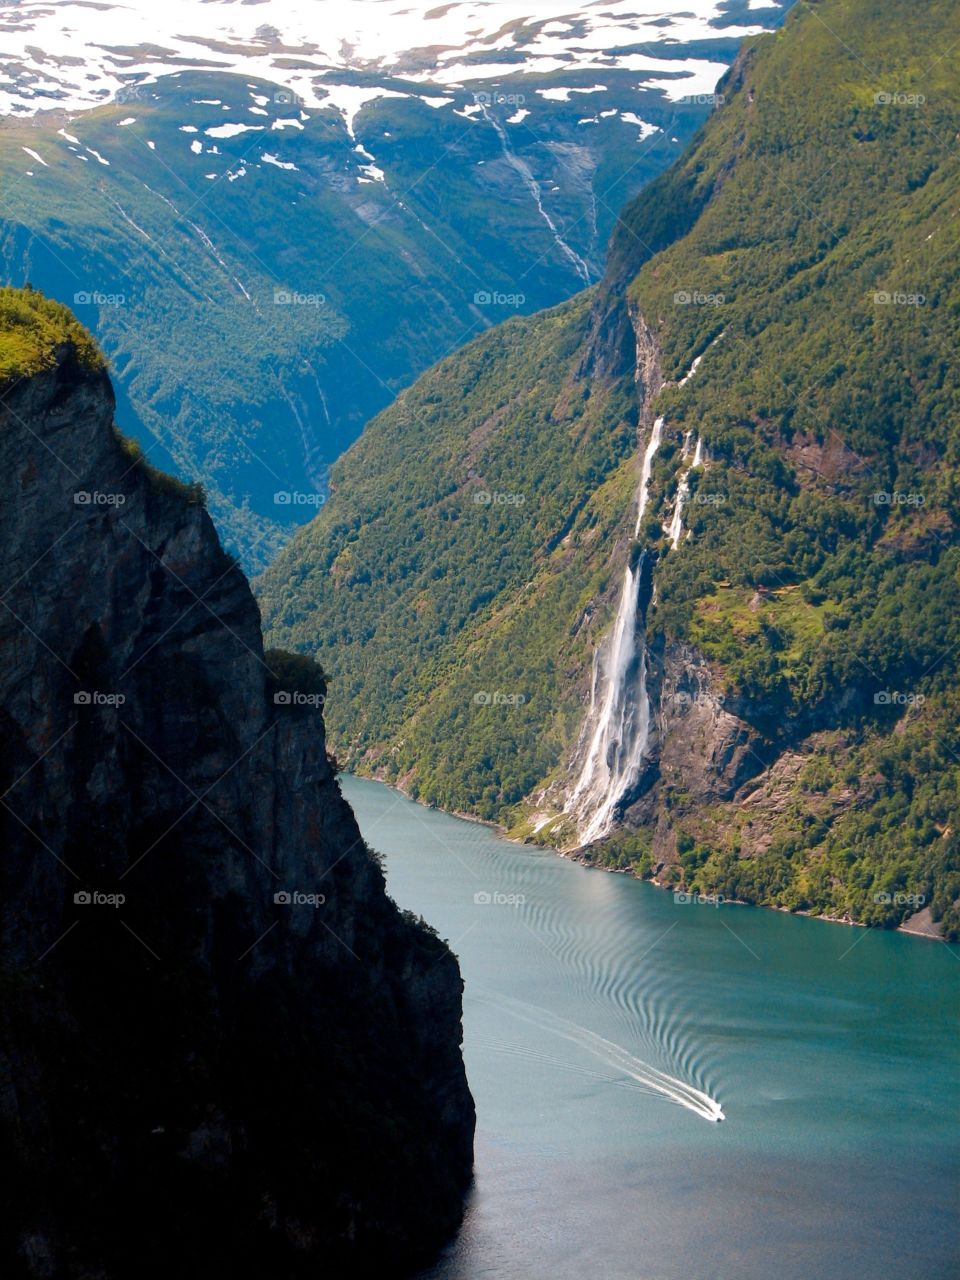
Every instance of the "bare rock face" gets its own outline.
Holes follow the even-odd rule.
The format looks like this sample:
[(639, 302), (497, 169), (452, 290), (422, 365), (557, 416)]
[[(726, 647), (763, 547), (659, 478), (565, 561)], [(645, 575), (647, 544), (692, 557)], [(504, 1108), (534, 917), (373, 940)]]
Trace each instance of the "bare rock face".
[(455, 957), (432, 932), (394, 907), (326, 758), (321, 684), (300, 689), (265, 665), (258, 612), (244, 577), (223, 552), (202, 504), (128, 455), (112, 430), (113, 395), (106, 375), (85, 373), (65, 345), (54, 369), (14, 385), (0, 403), (0, 443), (5, 481), (0, 498), (0, 686), (2, 1037), (0, 1044), (0, 1130), (10, 1197), (0, 1239), (3, 1275), (38, 1277), (397, 1275), (420, 1263), (457, 1228), (471, 1174), (474, 1112), (461, 1058), (461, 981)]

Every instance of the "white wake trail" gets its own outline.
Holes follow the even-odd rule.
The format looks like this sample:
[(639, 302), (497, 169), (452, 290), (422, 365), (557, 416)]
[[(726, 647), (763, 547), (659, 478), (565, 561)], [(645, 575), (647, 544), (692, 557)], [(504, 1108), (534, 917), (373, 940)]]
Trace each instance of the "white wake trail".
[(609, 1067), (617, 1069), (645, 1088), (713, 1123), (721, 1122), (725, 1117), (719, 1102), (702, 1090), (655, 1068), (637, 1058), (624, 1048), (580, 1026), (537, 1006), (503, 995), (490, 993), (487, 998), (518, 1019), (574, 1044), (592, 1054)]

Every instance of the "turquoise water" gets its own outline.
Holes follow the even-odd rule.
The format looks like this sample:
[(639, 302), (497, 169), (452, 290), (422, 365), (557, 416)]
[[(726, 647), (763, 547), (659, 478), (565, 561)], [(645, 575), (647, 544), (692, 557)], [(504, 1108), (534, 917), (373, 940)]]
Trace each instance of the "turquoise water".
[(849, 1280), (856, 1276), (929, 1280), (960, 1276), (957, 1218), (960, 948), (918, 938), (849, 928), (741, 906), (677, 905), (670, 894), (625, 877), (587, 870), (555, 855), (505, 842), (486, 828), (422, 808), (379, 784), (348, 778), (343, 785), (367, 841), (385, 855), (389, 890), (400, 905), (421, 912), (450, 942), (461, 962), (465, 983), (465, 1059), (478, 1111), (476, 1184), (463, 1231), (431, 1276), (445, 1280), (768, 1280)]

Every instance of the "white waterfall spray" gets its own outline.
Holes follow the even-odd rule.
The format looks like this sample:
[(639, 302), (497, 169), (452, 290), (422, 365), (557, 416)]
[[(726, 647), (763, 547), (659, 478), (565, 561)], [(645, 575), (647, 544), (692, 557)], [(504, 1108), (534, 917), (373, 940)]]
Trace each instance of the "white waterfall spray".
[[(646, 650), (642, 638), (638, 647), (636, 631), (644, 553), (633, 567), (628, 564), (624, 576), (618, 612), (603, 663), (601, 693), (597, 697), (595, 659), (590, 711), (585, 732), (590, 741), (580, 774), (568, 801), (567, 809), (576, 816), (580, 841), (586, 844), (605, 836), (613, 824), (618, 804), (637, 777), (649, 741), (651, 716), (646, 684)], [(654, 456), (662, 440), (663, 418), (658, 418), (653, 426), (642, 464), (635, 535), (639, 533), (649, 496), (649, 486)]]
[[(690, 471), (701, 466), (703, 462), (702, 440), (698, 437), (695, 446), (692, 460), (680, 479), (671, 520), (666, 530), (673, 549), (677, 548), (683, 533), (683, 511), (689, 497), (689, 486)], [(689, 455), (690, 433), (685, 440), (684, 457)]]
[[(626, 566), (617, 615), (599, 668), (594, 654), (589, 711), (580, 741), (587, 744), (578, 778), (566, 801), (565, 811), (575, 818), (580, 844), (589, 844), (606, 836), (613, 827), (619, 808), (640, 775), (641, 766), (650, 746), (652, 713), (647, 687), (647, 654), (644, 636), (637, 636), (640, 589), (646, 552), (632, 566)], [(664, 420), (661, 416), (654, 422), (643, 458), (634, 537), (639, 538), (648, 499), (653, 460), (663, 437)], [(683, 508), (689, 496), (689, 472), (704, 463), (702, 441), (697, 437), (691, 461), (681, 476), (671, 520), (666, 529), (673, 550), (678, 546), (683, 533)], [(683, 386), (695, 373), (704, 355), (699, 355), (676, 385)], [(683, 458), (690, 456), (691, 431), (685, 439)], [(722, 332), (710, 345), (721, 341)]]

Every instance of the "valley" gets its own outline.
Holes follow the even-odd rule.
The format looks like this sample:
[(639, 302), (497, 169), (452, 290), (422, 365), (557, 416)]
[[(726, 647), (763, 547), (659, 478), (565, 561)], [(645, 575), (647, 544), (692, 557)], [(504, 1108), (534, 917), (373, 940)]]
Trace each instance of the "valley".
[[(330, 728), (339, 760), (432, 804), (497, 822), (506, 830), (672, 886), (878, 925), (898, 925), (922, 907), (956, 937), (957, 876), (957, 436), (954, 428), (957, 156), (948, 144), (957, 76), (937, 54), (950, 5), (929, 5), (918, 28), (898, 36), (867, 0), (835, 0), (829, 27), (806, 11), (793, 14), (780, 34), (755, 39), (717, 90), (726, 97), (691, 150), (624, 210), (603, 281), (571, 301), (535, 317), (510, 320), (427, 373), (378, 418), (334, 468), (331, 504), (279, 557), (258, 584), (269, 636), (317, 654), (331, 674)], [(905, 83), (930, 66), (924, 104), (898, 103), (875, 85)], [(874, 71), (845, 51), (842, 32), (854, 33)], [(646, 456), (650, 469), (643, 514), (637, 497)], [(590, 718), (607, 704), (606, 728)]]
[(437, 360), (510, 315), (556, 304), (601, 276), (610, 233), (623, 204), (676, 158), (710, 111), (715, 80), (734, 56), (741, 37), (782, 20), (780, 3), (754, 11), (700, 0), (694, 13), (651, 22), (621, 0), (602, 15), (573, 15), (553, 0), (527, 20), (519, 8), (459, 3), (436, 9), (365, 0), (338, 6), (334, 33), (318, 32), (309, 6), (285, 0), (264, 11), (219, 2), (203, 5), (203, 34), (195, 37), (191, 4), (107, 6), (112, 34), (106, 41), (89, 5), (59, 0), (10, 10), (0, 91), (1, 275), (6, 284), (28, 283), (77, 309), (112, 361), (127, 427), (157, 465), (205, 488), (218, 529), (249, 571), (260, 570), (327, 499), (329, 467), (398, 391)]

